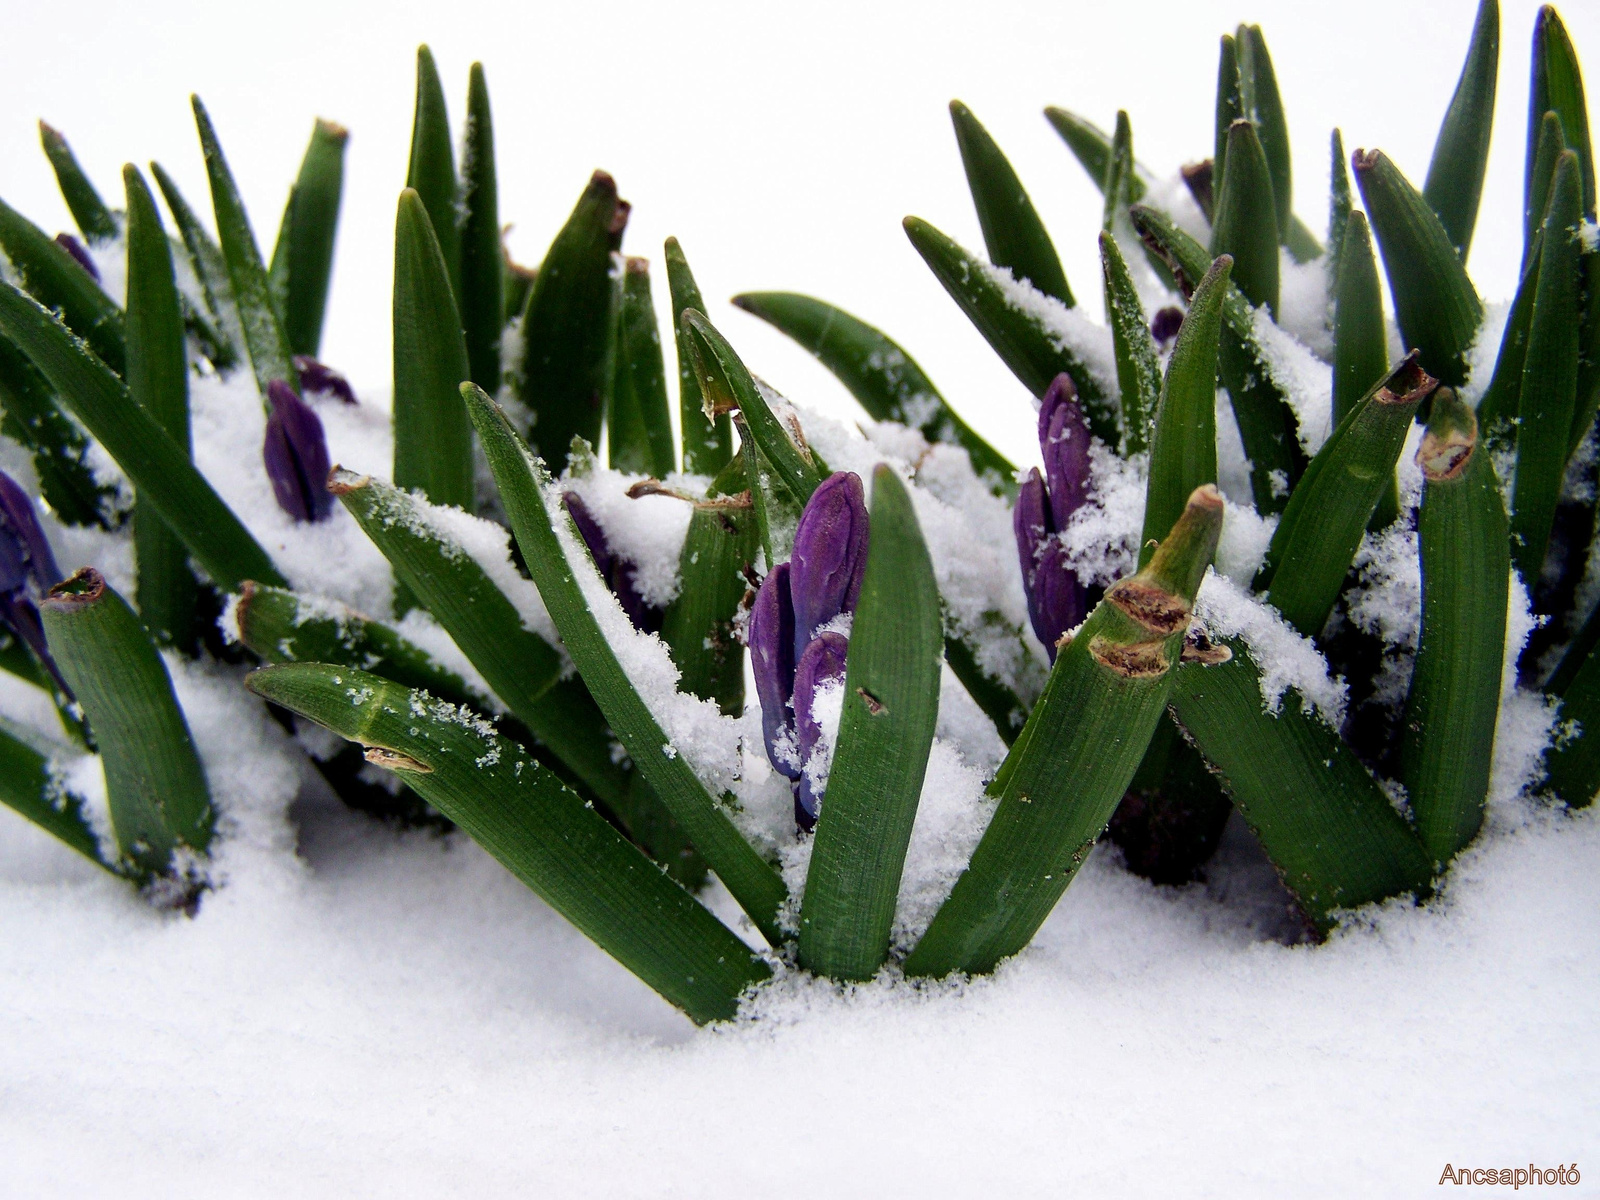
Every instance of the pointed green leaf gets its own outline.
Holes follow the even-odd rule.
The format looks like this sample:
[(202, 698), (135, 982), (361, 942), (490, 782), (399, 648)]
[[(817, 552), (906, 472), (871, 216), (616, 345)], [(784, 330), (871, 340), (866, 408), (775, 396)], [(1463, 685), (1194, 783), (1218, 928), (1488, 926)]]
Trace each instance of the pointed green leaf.
[[(1531, 180), (1533, 162), (1538, 150), (1540, 125), (1546, 112), (1555, 112), (1560, 120), (1566, 146), (1578, 153), (1581, 176), (1581, 206), (1584, 214), (1593, 220), (1596, 213), (1596, 175), (1590, 136), (1588, 110), (1578, 58), (1569, 34), (1553, 6), (1545, 5), (1540, 10), (1536, 19), (1533, 43), (1533, 62), (1529, 101), (1528, 148), (1528, 175)], [(1544, 207), (1530, 191), (1526, 195), (1530, 223), (1537, 224)]]
[(1150, 465), (1140, 559), (1141, 567), (1151, 562), (1158, 540), (1176, 526), (1195, 490), (1217, 480), (1215, 400), (1221, 310), (1232, 262), (1226, 255), (1214, 261), (1192, 298), (1175, 344), (1162, 386), (1151, 440)]
[(1368, 392), (1337, 427), (1307, 469), (1291, 497), (1273, 537), (1256, 588), (1271, 587), (1266, 596), (1291, 626), (1310, 638), (1319, 635), (1342, 588), (1355, 553), (1375, 509), (1391, 479), (1413, 417), (1424, 400), (1433, 394), (1438, 382), (1421, 370), (1413, 354)]
[(231, 370), (238, 363), (238, 355), (245, 352), (243, 334), (228, 275), (228, 268), (221, 250), (206, 230), (169, 175), (158, 163), (150, 163), (152, 172), (172, 215), (195, 275), (200, 284), (209, 316), (208, 327), (214, 345), (206, 347), (208, 356), (219, 371)]
[(198, 95), (191, 98), (206, 165), (221, 248), (242, 333), (264, 406), (267, 386), (273, 380), (281, 380), (298, 392), (298, 375), (292, 365), (290, 348), (273, 301), (269, 281), (243, 203), (207, 112)]
[(467, 354), (445, 260), (421, 196), (409, 187), (401, 192), (396, 219), (393, 311), (394, 443), (393, 479), (398, 488), (420, 488), (432, 503), (474, 510), (475, 494), (471, 428), (459, 396), (459, 384), (468, 377)]
[(625, 260), (618, 313), (614, 384), (608, 421), (611, 466), (616, 469), (664, 478), (677, 467), (662, 349), (651, 291), (648, 261), (635, 256)]
[(1118, 416), (1105, 387), (1084, 362), (1051, 331), (1037, 313), (1020, 308), (988, 268), (941, 232), (919, 218), (907, 217), (903, 223), (909, 238), (947, 292), (1009, 368), (1036, 397), (1041, 397), (1056, 375), (1065, 372), (1074, 379), (1093, 433), (1109, 445), (1119, 445)]
[(75, 259), (26, 218), (0, 200), (0, 246), (22, 286), (38, 302), (58, 313), (65, 326), (85, 341), (98, 358), (114, 372), (121, 373), (125, 365), (123, 316), (117, 305)]
[(461, 255), (458, 216), (459, 187), (456, 175), (451, 136), (443, 89), (430, 48), (422, 44), (418, 47), (413, 124), (406, 186), (417, 191), (432, 223), (441, 248), (453, 294), (459, 296)]
[(1258, 666), (1243, 642), (1230, 642), (1231, 660), (1216, 665), (1186, 664), (1176, 670), (1172, 698), (1175, 715), (1219, 778), (1314, 928), (1324, 936), (1336, 926), (1338, 912), (1407, 892), (1425, 896), (1430, 886), (1430, 861), (1408, 825), (1354, 754), (1318, 716), (1303, 712), (1298, 692), (1286, 692), (1276, 713), (1264, 709)]
[(1219, 194), (1225, 182), (1229, 131), (1236, 120), (1249, 119), (1242, 91), (1244, 83), (1239, 62), (1239, 47), (1234, 36), (1224, 34), (1220, 40), (1219, 60), (1214, 115), (1213, 194)]
[(759, 534), (742, 459), (734, 459), (713, 484), (706, 499), (695, 504), (679, 562), (681, 582), (679, 593), (664, 614), (661, 635), (681, 673), (679, 690), (713, 701), (725, 714), (737, 717), (745, 711), (744, 647), (735, 630), (736, 618), (752, 579)]
[[(1047, 107), (1044, 111), (1046, 118), (1074, 155), (1096, 186), (1103, 191), (1111, 156), (1112, 138), (1092, 122), (1058, 107)], [(1146, 174), (1135, 161), (1133, 173), (1128, 183), (1130, 202), (1140, 200), (1147, 190), (1148, 182)]]
[(1535, 298), (1538, 290), (1540, 255), (1536, 236), (1535, 250), (1522, 276), (1504, 328), (1492, 376), (1479, 402), (1477, 417), (1482, 432), (1495, 446), (1515, 446), (1522, 382)]
[[(1269, 173), (1275, 204), (1276, 228), (1287, 246), (1292, 222), (1292, 154), (1285, 116), (1273, 66), (1260, 25), (1240, 26), (1236, 36), (1241, 77), (1244, 82), (1245, 117), (1254, 123)], [(1233, 147), (1230, 143), (1228, 158), (1231, 167)], [(1316, 247), (1307, 257), (1315, 257), (1321, 247)], [(1304, 261), (1299, 253), (1296, 260)]]
[(176, 872), (173, 854), (183, 848), (203, 854), (210, 842), (214, 817), (205, 774), (165, 666), (131, 608), (93, 569), (86, 568), (53, 589), (39, 607), (52, 654), (89, 719), (104, 766), (111, 820), (121, 856), (142, 879)]
[(1212, 558), (1221, 526), (1223, 503), (1215, 488), (1201, 489), (1145, 570), (1113, 587), (1057, 658), (1045, 690), (989, 789), (1000, 802), (967, 868), (904, 965), (908, 976), (942, 976), (955, 971), (984, 973), (1025, 946), (1059, 900), (1128, 787), (1167, 703), (1195, 592)]
[(1464, 262), (1467, 258), (1476, 221), (1489, 152), (1495, 100), (1499, 46), (1499, 0), (1480, 0), (1471, 41), (1459, 80), (1439, 132), (1422, 193), (1437, 215)]
[(1099, 238), (1105, 302), (1117, 366), (1123, 429), (1122, 454), (1129, 455), (1143, 452), (1147, 447), (1159, 401), (1161, 374), (1158, 357), (1136, 286), (1112, 234), (1103, 230)]
[[(1223, 301), (1218, 363), (1220, 379), (1227, 391), (1251, 468), (1252, 497), (1261, 514), (1281, 512), (1305, 465), (1296, 436), (1296, 421), (1272, 372), (1269, 357), (1258, 343), (1250, 304), (1231, 281)], [(1137, 204), (1129, 214), (1146, 245), (1164, 261), (1181, 291), (1192, 292), (1213, 261), (1204, 247), (1159, 211)]]
[(703, 398), (689, 346), (690, 336), (682, 322), (684, 311), (691, 309), (704, 314), (706, 307), (677, 239), (667, 238), (663, 254), (668, 274), (679, 383), (683, 470), (688, 473), (716, 476), (725, 468), (734, 455), (731, 425), (727, 412), (709, 416), (703, 410)]
[(964, 168), (991, 263), (1011, 270), (1014, 276), (1071, 307), (1074, 300), (1053, 244), (1022, 184), (1003, 152), (969, 109), (958, 100), (951, 101), (949, 108)]
[(1130, 182), (1134, 175), (1134, 162), (1131, 123), (1126, 111), (1119, 109), (1112, 142), (1112, 148), (1103, 192), (1102, 230), (1114, 232), (1118, 222), (1132, 202)]
[(1467, 371), (1466, 355), (1475, 340), (1483, 308), (1445, 228), (1423, 198), (1381, 151), (1357, 151), (1353, 163), (1357, 181), (1383, 259), (1404, 345), (1421, 351), (1421, 366), (1450, 387), (1464, 384)]
[(1348, 224), (1353, 209), (1351, 188), (1341, 131), (1336, 127), (1330, 135), (1330, 185), (1329, 250), (1327, 266), (1330, 280), (1336, 281), (1340, 267), (1340, 258)]
[(264, 550), (189, 461), (189, 457), (150, 414), (132, 402), (123, 383), (47, 310), (8, 284), (0, 283), (0, 332), (29, 356), (62, 400), (119, 465), (142, 497), (147, 498), (218, 587), (232, 591), (245, 578), (276, 584), (284, 582)]
[(470, 713), (365, 672), (318, 664), (271, 666), (248, 677), (250, 690), (367, 747), (367, 759), (391, 771), (451, 819), (589, 938), (698, 1023), (732, 1018), (743, 990), (767, 977), (771, 970), (705, 909), (623, 839), (598, 813), (517, 747)]
[(505, 323), (505, 255), (502, 248), (492, 112), (482, 63), (473, 63), (470, 74), (461, 168), (460, 292), (459, 304), (472, 380), (494, 395), (501, 385), (501, 338)]
[(795, 293), (761, 292), (736, 295), (731, 303), (773, 325), (817, 357), (845, 386), (874, 420), (896, 421), (919, 429), (930, 442), (958, 445), (967, 450), (975, 472), (999, 493), (1014, 493), (1016, 467), (978, 435), (948, 405), (929, 378), (904, 349), (877, 328), (825, 302)]
[[(130, 399), (146, 411), (185, 454), (191, 454), (187, 348), (170, 244), (151, 195), (136, 167), (124, 167), (127, 213), (126, 383)], [(143, 623), (158, 641), (182, 648), (189, 647), (195, 632), (196, 582), (188, 566), (188, 551), (151, 504), (137, 502), (133, 518), (137, 577), (136, 598)]]
[(837, 745), (816, 830), (800, 918), (799, 958), (808, 969), (835, 979), (869, 979), (886, 960), (901, 876), (937, 720), (942, 649), (940, 602), (932, 565), (907, 491), (889, 467), (879, 465), (873, 475), (868, 556), (851, 632)]
[[(1335, 428), (1389, 371), (1387, 341), (1381, 287), (1365, 214), (1355, 211), (1346, 224), (1345, 241), (1339, 252), (1339, 270), (1335, 281), (1332, 419)], [(1372, 518), (1372, 529), (1386, 528), (1399, 515), (1397, 480), (1391, 475)]]
[(110, 241), (118, 236), (119, 228), (115, 217), (84, 172), (63, 135), (41, 120), (39, 126), (42, 146), (54, 172), (62, 195), (81, 233), (91, 242)]
[(750, 373), (729, 343), (701, 312), (686, 310), (682, 319), (701, 392), (712, 412), (739, 411), (767, 465), (776, 472), (778, 484), (791, 496), (796, 505), (803, 506), (828, 473), (823, 462), (789, 430), (760, 394)]
[(6, 339), (0, 337), (0, 432), (29, 451), (44, 500), (65, 524), (111, 526), (114, 489), (99, 483), (89, 461), (91, 445), (82, 428), (61, 409), (48, 382), (22, 353)]
[(1279, 294), (1278, 230), (1274, 213), (1273, 182), (1266, 157), (1253, 125), (1243, 120), (1235, 122), (1228, 132), (1229, 169), (1218, 196), (1210, 250), (1213, 255), (1232, 255), (1235, 263), (1232, 280), (1253, 305), (1265, 305), (1276, 318)]
[(102, 857), (98, 840), (84, 815), (84, 800), (67, 789), (47, 757), (0, 725), (0, 802), (41, 828), (98, 865), (117, 873)]
[(288, 346), (294, 355), (318, 356), (331, 277), (342, 186), (347, 130), (336, 124), (318, 118), (281, 221), (269, 272)]
[(557, 473), (566, 467), (572, 438), (581, 436), (593, 446), (599, 445), (613, 318), (611, 268), (612, 246), (626, 222), (629, 206), (618, 198), (614, 179), (597, 170), (549, 249), (530, 291), (522, 319), (524, 350), (520, 398), (535, 415), (531, 442)]
[(592, 588), (602, 587), (590, 563), (573, 563), (562, 540), (578, 554), (581, 543), (564, 513), (565, 528), (559, 534), (547, 505), (545, 468), (516, 434), (504, 414), (482, 390), (466, 384), (462, 390), (522, 553), (569, 654), (617, 737), (647, 781), (742, 908), (774, 946), (781, 938), (776, 919), (787, 893), (780, 878), (743, 837), (668, 738), (623, 669), (587, 599), (574, 571), (588, 571)]
[(1539, 276), (1531, 316), (1518, 406), (1517, 465), (1512, 501), (1513, 561), (1530, 590), (1539, 583), (1566, 468), (1574, 417), (1579, 349), (1579, 266), (1582, 193), (1577, 155), (1568, 149), (1560, 157), (1551, 190), (1551, 198), (1541, 235)]
[(1417, 456), (1426, 480), (1418, 520), (1422, 587), (1421, 635), (1401, 727), (1401, 773), (1421, 843), (1431, 859), (1443, 865), (1472, 840), (1481, 824), (1490, 778), (1491, 756), (1487, 753), (1463, 753), (1463, 748), (1493, 746), (1500, 702), (1510, 564), (1507, 519), (1489, 454), (1480, 452), (1477, 423), (1469, 407), (1442, 392), (1434, 398), (1428, 431)]

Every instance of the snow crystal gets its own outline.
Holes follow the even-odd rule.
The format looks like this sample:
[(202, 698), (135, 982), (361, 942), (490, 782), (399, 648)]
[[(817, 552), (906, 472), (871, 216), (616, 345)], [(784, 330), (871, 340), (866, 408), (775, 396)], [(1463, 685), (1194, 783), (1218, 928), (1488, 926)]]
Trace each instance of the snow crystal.
[(1306, 454), (1314, 457), (1332, 431), (1332, 377), (1330, 368), (1288, 330), (1273, 322), (1265, 306), (1253, 310), (1253, 330), (1266, 368), (1295, 415), (1299, 440)]
[(1278, 612), (1232, 581), (1210, 569), (1199, 592), (1194, 612), (1214, 639), (1238, 637), (1244, 641), (1260, 671), (1260, 686), (1265, 709), (1273, 713), (1280, 711), (1284, 694), (1291, 688), (1299, 694), (1304, 712), (1316, 711), (1334, 730), (1341, 727), (1348, 695), (1344, 679), (1331, 676), (1327, 662), (1314, 644), (1287, 624)]
[[(563, 487), (579, 494), (604, 532), (613, 554), (635, 567), (634, 584), (645, 603), (663, 609), (675, 599), (681, 584), (679, 570), (681, 554), (693, 512), (692, 502), (669, 495), (649, 494), (630, 499), (628, 489), (646, 477), (597, 467), (585, 476), (564, 478)], [(669, 487), (681, 487), (690, 495), (703, 494), (704, 484), (689, 477), (670, 476), (664, 483)]]
[(1332, 298), (1329, 293), (1330, 282), (1326, 259), (1321, 257), (1299, 264), (1287, 251), (1280, 248), (1280, 289), (1277, 316), (1278, 326), (1301, 343), (1325, 363), (1332, 363), (1333, 343), (1331, 321)]
[(1059, 349), (1072, 355), (1090, 371), (1106, 396), (1116, 398), (1120, 393), (1110, 328), (1092, 322), (1079, 307), (1069, 308), (1053, 297), (1040, 291), (1024, 280), (1018, 280), (1009, 269), (988, 264), (979, 265), (1002, 292), (1009, 307), (1036, 320)]
[(1482, 321), (1467, 354), (1468, 377), (1466, 382), (1459, 390), (1462, 399), (1475, 409), (1491, 381), (1512, 305), (1512, 300), (1485, 303)]

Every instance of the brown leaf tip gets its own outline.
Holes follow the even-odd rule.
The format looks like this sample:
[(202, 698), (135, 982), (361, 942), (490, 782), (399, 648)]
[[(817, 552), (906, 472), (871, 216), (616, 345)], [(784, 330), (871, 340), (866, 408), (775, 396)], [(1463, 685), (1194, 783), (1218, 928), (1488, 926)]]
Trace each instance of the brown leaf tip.
[(336, 496), (340, 496), (363, 489), (371, 484), (372, 480), (370, 476), (352, 472), (336, 464), (329, 473), (326, 487), (328, 492)]
[(1352, 167), (1355, 172), (1362, 174), (1375, 168), (1383, 156), (1381, 151), (1376, 149), (1369, 151), (1357, 148), (1352, 155)]
[(1439, 387), (1439, 381), (1426, 372), (1419, 364), (1420, 350), (1413, 349), (1386, 379), (1375, 397), (1378, 402), (1391, 405), (1418, 404)]
[(1228, 646), (1212, 642), (1206, 630), (1197, 624), (1191, 624), (1183, 645), (1180, 657), (1180, 663), (1197, 663), (1203, 665), (1214, 665), (1230, 661), (1233, 655), (1231, 650)]
[(1108, 590), (1105, 598), (1123, 612), (1151, 632), (1164, 638), (1184, 629), (1189, 623), (1191, 607), (1188, 601), (1135, 576), (1121, 580)]
[(52, 587), (42, 601), (44, 606), (60, 611), (69, 611), (90, 606), (101, 599), (108, 587), (100, 572), (90, 566), (77, 570), (73, 575)]
[(870, 715), (874, 716), (881, 715), (887, 712), (887, 707), (874, 695), (862, 687), (857, 687), (856, 692), (866, 706)]
[(381, 747), (373, 746), (365, 748), (363, 755), (366, 761), (382, 768), (393, 771), (402, 771), (418, 774), (429, 774), (433, 772), (432, 767), (406, 754)]
[(1130, 644), (1113, 642), (1099, 635), (1090, 641), (1089, 652), (1099, 664), (1117, 675), (1130, 679), (1155, 679), (1166, 674), (1170, 667), (1163, 642), (1145, 642)]

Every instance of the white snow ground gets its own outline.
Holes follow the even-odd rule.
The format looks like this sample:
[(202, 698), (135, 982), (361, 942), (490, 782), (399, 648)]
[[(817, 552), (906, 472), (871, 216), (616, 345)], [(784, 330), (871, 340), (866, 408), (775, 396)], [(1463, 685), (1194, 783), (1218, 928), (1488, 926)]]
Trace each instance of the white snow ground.
[[(766, 991), (746, 1021), (701, 1033), (586, 941), (463, 837), (397, 834), (341, 808), (291, 764), (280, 735), (238, 691), (234, 673), (185, 671), (178, 681), (214, 781), (231, 799), (219, 866), (227, 885), (208, 896), (197, 920), (152, 913), (136, 896), (0, 809), (0, 1196), (1433, 1195), (1444, 1164), (1491, 1167), (1587, 1165), (1600, 1127), (1600, 817), (1498, 799), (1481, 839), (1428, 907), (1371, 914), (1323, 947), (1288, 945), (1283, 896), (1247, 834), (1236, 826), (1204, 886), (1157, 890), (1096, 852), (1029, 951), (987, 982), (915, 990), (891, 983), (848, 993), (789, 980)], [(12, 35), (0, 43), (0, 194), (54, 228), (65, 225), (31, 127), (34, 114), (60, 124), (109, 193), (121, 158), (157, 156), (204, 200), (184, 90), (198, 88), (221, 122), (261, 235), (272, 227), (313, 111), (346, 120), (356, 131), (327, 357), (364, 382), (387, 375), (389, 212), (409, 128), (410, 48), (427, 38), (440, 53), (458, 120), (461, 75), (470, 55), (486, 56), (502, 146), (502, 188), (519, 255), (536, 260), (589, 168), (604, 164), (637, 204), (629, 249), (651, 255), (667, 232), (683, 238), (709, 297), (741, 287), (810, 289), (881, 323), (902, 340), (968, 417), (1024, 462), (1036, 461), (1023, 394), (933, 283), (893, 226), (917, 211), (975, 247), (978, 243), (942, 101), (960, 93), (1005, 144), (1043, 209), (1079, 291), (1092, 294), (1098, 198), (1036, 113), (1058, 102), (1106, 122), (1119, 103), (1132, 111), (1140, 156), (1163, 171), (1208, 143), (1214, 37), (1238, 18), (1263, 21), (1275, 49), (1297, 147), (1297, 210), (1320, 227), (1326, 169), (1321, 140), (1335, 119), (1349, 145), (1384, 145), (1418, 179), (1458, 64), (1472, 5), (1432, 0), (1361, 0), (1334, 22), (1291, 1), (1148, 6), (1152, 43), (1136, 47), (1125, 9), (884, 5), (794, 17), (708, 6), (686, 21), (677, 9), (458, 5), (442, 29), (431, 8), (316, 8), (321, 38), (305, 37), (310, 10), (288, 3), (269, 30), (257, 18), (172, 2), (138, 18), (89, 2), (70, 30), (45, 5), (10, 14)], [(1488, 297), (1508, 292), (1515, 269), (1526, 46), (1533, 5), (1503, 3), (1501, 117), (1473, 272)], [(855, 420), (832, 380), (779, 337), (724, 309), (714, 313), (757, 369), (790, 395)], [(337, 529), (284, 565), (378, 608), (387, 576), (373, 555), (329, 582)], [(672, 130), (749, 153), (739, 188), (712, 186), (686, 136), (663, 136), (668, 119), (639, 96), (672, 96)], [(266, 538), (276, 517), (257, 479), (227, 478), (229, 457), (260, 442), (250, 428), (205, 466)], [(1348, 67), (1376, 81), (1393, 43), (1436, 29), (1438, 53), (1408, 63), (1406, 101), (1339, 76)], [(80, 536), (63, 562), (97, 561), (120, 587), (131, 566), (107, 540)], [(330, 415), (330, 436), (385, 457), (366, 410)], [(1580, 2), (1564, 5), (1567, 22), (1591, 61), (1600, 52), (1600, 17)], [(562, 99), (604, 70), (581, 121)], [(741, 102), (728, 104), (728, 62), (744, 62)]]

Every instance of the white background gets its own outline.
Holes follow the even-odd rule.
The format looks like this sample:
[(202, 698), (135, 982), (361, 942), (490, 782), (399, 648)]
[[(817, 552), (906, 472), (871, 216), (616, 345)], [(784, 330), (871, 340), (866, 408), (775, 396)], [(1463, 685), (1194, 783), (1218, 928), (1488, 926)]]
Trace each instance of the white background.
[[(833, 380), (779, 335), (721, 303), (740, 289), (793, 289), (820, 295), (882, 326), (905, 345), (968, 418), (1023, 462), (1035, 458), (1019, 386), (952, 305), (905, 239), (898, 221), (913, 212), (982, 250), (944, 105), (957, 95), (971, 105), (1009, 154), (1051, 230), (1077, 294), (1097, 311), (1099, 195), (1040, 114), (1046, 104), (1062, 105), (1109, 127), (1119, 106), (1130, 110), (1139, 158), (1159, 174), (1210, 153), (1217, 38), (1241, 19), (1262, 23), (1275, 58), (1295, 146), (1296, 211), (1319, 233), (1326, 228), (1327, 134), (1341, 124), (1347, 148), (1382, 146), (1419, 184), (1471, 30), (1472, 0), (1225, 0), (1156, 3), (668, 4), (307, 3), (239, 4), (180, 0), (144, 5), (87, 0), (67, 6), (9, 3), (0, 45), (0, 195), (52, 230), (72, 227), (37, 143), (36, 117), (62, 128), (102, 191), (119, 197), (121, 163), (161, 160), (199, 209), (209, 198), (186, 97), (198, 90), (213, 114), (262, 242), (269, 246), (314, 115), (342, 121), (352, 132), (325, 357), (368, 387), (388, 384), (393, 208), (406, 171), (416, 44), (435, 49), (458, 132), (470, 61), (486, 63), (497, 125), (502, 214), (519, 260), (536, 263), (594, 167), (610, 169), (634, 207), (626, 249), (657, 259), (665, 235), (680, 237), (713, 311), (758, 373), (800, 401), (851, 412)], [(1511, 293), (1518, 255), (1529, 41), (1536, 5), (1503, 2), (1500, 114), (1471, 269), (1486, 298)], [(1568, 3), (1562, 12), (1581, 52), (1600, 56), (1600, 4)]]

